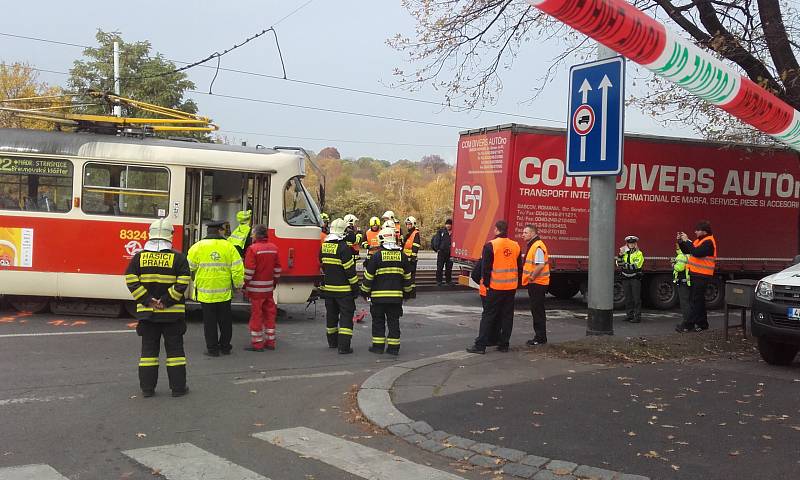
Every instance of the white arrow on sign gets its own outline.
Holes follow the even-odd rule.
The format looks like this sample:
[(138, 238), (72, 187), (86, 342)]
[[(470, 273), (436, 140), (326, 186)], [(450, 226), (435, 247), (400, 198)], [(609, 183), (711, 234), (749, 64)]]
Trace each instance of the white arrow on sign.
[(584, 79), (578, 91), (582, 93), (582, 102), (583, 104), (587, 104), (588, 100), (588, 92), (592, 90), (592, 89), (587, 79)]
[(601, 110), (602, 118), (601, 123), (600, 156), (600, 160), (602, 161), (606, 160), (606, 152), (607, 148), (606, 144), (607, 130), (607, 120), (608, 88), (614, 87), (606, 74), (604, 76), (599, 85), (599, 87), (602, 91), (602, 105)]

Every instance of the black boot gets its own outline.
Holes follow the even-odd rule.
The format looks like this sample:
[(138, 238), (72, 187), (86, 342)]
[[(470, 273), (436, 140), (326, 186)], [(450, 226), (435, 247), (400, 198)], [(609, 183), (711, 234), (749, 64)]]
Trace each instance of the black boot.
[(342, 335), (338, 340), (338, 354), (349, 354), (353, 353), (353, 349), (350, 347), (351, 343), (351, 336), (347, 335)]
[(373, 353), (378, 354), (383, 354), (385, 345), (384, 343), (373, 343), (371, 347), (368, 350)]
[(338, 344), (338, 333), (330, 333), (332, 334), (327, 334), (327, 339), (329, 348), (337, 348)]
[(139, 372), (140, 387), (143, 393), (143, 396), (148, 397), (153, 396), (158, 377), (158, 365), (154, 366), (139, 366), (138, 370)]
[(386, 353), (390, 355), (398, 356), (399, 354), (399, 350), (400, 346), (398, 345), (388, 345), (386, 349)]
[(175, 397), (176, 392), (183, 392), (187, 390), (186, 383), (186, 365), (180, 365), (178, 366), (167, 366), (167, 371), (170, 387)]

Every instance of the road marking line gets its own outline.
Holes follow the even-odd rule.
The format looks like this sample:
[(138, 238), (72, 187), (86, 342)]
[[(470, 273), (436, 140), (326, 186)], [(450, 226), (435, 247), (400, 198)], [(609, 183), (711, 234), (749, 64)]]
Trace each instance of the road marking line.
[(27, 337), (49, 336), (72, 335), (106, 334), (123, 333), (135, 333), (135, 328), (130, 330), (115, 330), (93, 331), (67, 332), (55, 332), (33, 333), (9, 334), (4, 334), (0, 335), (0, 338)]
[(58, 396), (36, 397), (26, 397), (7, 399), (0, 400), (0, 406), (31, 403), (43, 403), (55, 401), (80, 399), (86, 397), (83, 395), (69, 395), (67, 396)]
[(269, 480), (269, 479), (204, 450), (190, 443), (182, 443), (123, 451), (122, 453), (169, 480)]
[(288, 429), (257, 433), (252, 436), (294, 452), (326, 463), (349, 473), (366, 479), (397, 480), (419, 479), (434, 480), (464, 480), (463, 478), (446, 472), (412, 462), (406, 459), (311, 429), (304, 427), (297, 427)]
[(49, 465), (37, 464), (39, 465), (29, 465), (13, 467), (0, 468), (0, 480), (69, 480), (61, 475)]
[(244, 384), (264, 382), (272, 382), (284, 380), (318, 378), (353, 375), (353, 372), (347, 371), (335, 371), (333, 372), (329, 372), (308, 374), (286, 375), (236, 380), (232, 382), (235, 384)]

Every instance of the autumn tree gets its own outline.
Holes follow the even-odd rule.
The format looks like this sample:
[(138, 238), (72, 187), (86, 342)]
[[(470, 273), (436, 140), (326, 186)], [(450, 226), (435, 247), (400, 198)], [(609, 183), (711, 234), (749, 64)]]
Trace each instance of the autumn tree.
[(429, 155), (423, 156), (420, 162), (420, 167), (424, 170), (426, 170), (434, 174), (438, 174), (450, 169), (450, 165), (440, 156), (436, 154)]
[[(52, 110), (64, 105), (63, 98), (45, 98), (20, 101), (8, 101), (12, 99), (27, 99), (33, 97), (54, 97), (61, 93), (60, 89), (38, 80), (38, 73), (26, 63), (5, 64), (3, 61), (0, 65), (0, 105), (11, 108), (28, 110), (33, 109)], [(52, 129), (53, 123), (21, 117), (17, 114), (5, 111), (0, 111), (0, 128), (19, 128)]]
[[(541, 44), (558, 45), (552, 55), (553, 60), (539, 71), (535, 95), (540, 93), (561, 66), (592, 55), (593, 43), (586, 37), (520, 0), (402, 0), (404, 5), (416, 20), (416, 30), (413, 36), (398, 35), (388, 40), (391, 46), (406, 53), (414, 67), (409, 73), (399, 68), (394, 72), (401, 85), (414, 89), (428, 83), (444, 91), (446, 104), (470, 108), (495, 101), (502, 88), (501, 72), (510, 68), (521, 49), (540, 48)], [(795, 108), (800, 110), (800, 69), (797, 58), (800, 47), (800, 15), (797, 3), (789, 0), (630, 0), (634, 5), (729, 63), (745, 75)], [(646, 93), (639, 93), (630, 101), (639, 108), (665, 121), (687, 124), (708, 137), (736, 137), (749, 129), (729, 115), (647, 73)]]
[[(198, 108), (193, 100), (185, 98), (185, 93), (196, 87), (184, 72), (176, 72), (176, 65), (159, 53), (151, 54), (152, 46), (149, 40), (129, 43), (123, 40), (120, 32), (107, 32), (99, 29), (96, 35), (97, 47), (87, 48), (83, 51), (84, 59), (75, 61), (71, 70), (67, 85), (74, 92), (93, 90), (112, 93), (114, 89), (113, 62), (113, 43), (118, 41), (120, 50), (120, 78), (122, 96), (190, 113), (197, 113)], [(109, 105), (94, 105), (82, 109), (86, 112), (101, 114), (110, 114)], [(153, 113), (137, 110), (129, 110), (123, 106), (124, 116), (141, 117), (153, 116)], [(97, 104), (96, 99), (87, 96), (81, 103)]]
[(326, 158), (341, 159), (341, 156), (338, 150), (334, 147), (325, 147), (316, 155), (320, 158)]

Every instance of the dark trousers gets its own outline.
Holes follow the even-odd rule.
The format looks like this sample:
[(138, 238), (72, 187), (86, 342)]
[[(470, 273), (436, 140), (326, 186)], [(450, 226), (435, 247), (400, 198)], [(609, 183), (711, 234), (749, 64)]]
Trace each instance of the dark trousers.
[(222, 352), (227, 353), (231, 351), (232, 325), (231, 299), (226, 301), (213, 303), (201, 303), (204, 326), (204, 333), (208, 352), (212, 353), (217, 352)]
[(630, 321), (641, 321), (641, 279), (637, 277), (629, 278), (623, 278), (622, 281), (626, 304), (626, 319)]
[[(418, 261), (415, 256), (415, 260), (411, 260), (410, 264), (412, 280), (412, 284), (416, 286), (416, 276)], [(409, 298), (416, 298), (416, 288), (414, 288), (414, 289), (411, 293)]]
[(487, 292), (486, 303), (486, 307), (482, 316), (479, 329), (479, 335), (475, 341), (476, 347), (484, 349), (488, 345), (491, 333), (497, 327), (496, 324), (500, 325), (500, 332), (498, 340), (498, 346), (505, 347), (509, 345), (511, 335), (513, 327), (514, 303), (516, 290), (490, 290)]
[(547, 340), (546, 324), (545, 295), (548, 289), (548, 285), (544, 285), (530, 283), (527, 287), (530, 303), (530, 307), (533, 321), (534, 339), (543, 341)]
[(333, 297), (325, 298), (327, 335), (329, 346), (337, 346), (337, 340), (340, 335), (348, 337), (347, 344), (352, 336), (353, 318), (355, 311), (355, 299), (349, 295), (345, 297)]
[(451, 259), (449, 250), (443, 254), (441, 252), (437, 254), (436, 281), (440, 285), (443, 281), (443, 276), (447, 283), (452, 283), (452, 272), (453, 262)]
[(183, 337), (187, 328), (186, 322), (182, 320), (166, 323), (158, 323), (145, 320), (140, 320), (136, 328), (137, 333), (142, 339), (141, 355), (138, 369), (140, 386), (143, 391), (151, 391), (155, 389), (158, 380), (159, 360), (161, 339), (163, 335), (166, 354), (166, 367), (170, 388), (174, 391), (184, 391), (186, 387), (186, 361), (183, 342)]
[[(402, 303), (376, 303), (373, 301), (370, 308), (370, 312), (372, 317), (372, 341), (373, 347), (383, 348), (384, 343), (389, 351), (398, 351), (400, 343), (400, 326), (399, 321), (402, 314)], [(385, 333), (388, 326), (388, 335)]]
[(705, 292), (710, 278), (699, 275), (695, 275), (691, 277), (692, 284), (690, 288), (690, 304), (691, 306), (688, 319), (685, 326), (691, 328), (695, 326), (703, 328), (708, 328), (708, 322), (705, 301)]
[(691, 307), (690, 299), (691, 291), (691, 287), (687, 286), (685, 282), (679, 282), (676, 286), (681, 311), (682, 315), (682, 322), (685, 326), (687, 324), (690, 317)]
[[(500, 335), (501, 326), (500, 322), (494, 322), (491, 329), (489, 333), (487, 346), (497, 346), (499, 341)], [(486, 309), (487, 301), (485, 296), (481, 296), (482, 308), (483, 308), (481, 316), (482, 322), (486, 313)]]

